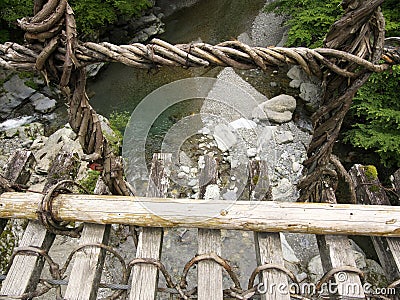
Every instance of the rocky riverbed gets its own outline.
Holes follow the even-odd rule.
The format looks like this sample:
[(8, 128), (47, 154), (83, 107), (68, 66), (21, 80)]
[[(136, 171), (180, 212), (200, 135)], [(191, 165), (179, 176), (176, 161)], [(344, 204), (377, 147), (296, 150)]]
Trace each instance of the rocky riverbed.
[[(199, 191), (198, 183), (199, 165), (202, 156), (212, 153), (220, 163), (220, 187), (211, 193), (225, 199), (250, 198), (248, 194), (238, 192), (246, 179), (234, 174), (251, 160), (267, 160), (272, 199), (278, 201), (295, 201), (299, 195), (296, 185), (302, 176), (302, 163), (306, 158), (306, 149), (311, 137), (312, 128), (306, 113), (317, 109), (320, 90), (316, 80), (308, 77), (297, 67), (292, 67), (287, 73), (287, 81), (292, 89), (290, 94), (283, 93), (277, 78), (286, 75), (276, 72), (265, 74), (246, 72), (237, 72), (227, 67), (217, 75), (217, 79), (239, 88), (250, 96), (245, 106), (239, 103), (239, 111), (235, 105), (205, 100), (201, 108), (201, 125), (197, 134), (183, 143), (179, 153), (179, 165), (174, 175), (181, 184), (172, 184), (170, 196), (197, 198)], [(13, 153), (20, 149), (32, 151), (37, 162), (29, 183), (30, 189), (41, 191), (50, 165), (56, 154), (63, 151), (74, 152), (80, 157), (83, 152), (75, 135), (66, 123), (65, 106), (56, 90), (52, 90), (45, 86), (44, 82), (35, 78), (22, 78), (18, 75), (5, 72), (1, 77), (4, 82), (0, 98), (1, 113), (0, 136), (0, 165), (4, 166)], [(322, 267), (317, 248), (315, 237), (311, 235), (285, 234), (282, 238), (282, 247), (286, 266), (295, 273), (298, 279), (314, 282), (322, 276)], [(165, 231), (162, 261), (176, 278), (186, 262), (194, 256), (197, 250), (197, 230), (171, 229)], [(253, 235), (248, 232), (222, 231), (223, 247), (222, 252), (239, 274), (241, 280), (244, 285), (250, 273), (256, 266)], [(282, 45), (285, 40), (285, 30), (280, 25), (282, 18), (260, 11), (246, 31), (239, 34), (238, 39), (252, 45)], [(126, 261), (134, 257), (134, 242), (125, 227), (113, 226), (112, 244), (122, 252)], [(384, 282), (383, 272), (378, 263), (366, 257), (362, 249), (353, 242), (353, 248), (359, 268), (377, 279), (371, 283)], [(76, 240), (58, 237), (50, 253), (58, 262), (63, 262), (66, 254), (78, 245)], [(104, 280), (115, 282), (119, 280), (120, 274), (113, 261), (107, 259)], [(16, 221), (14, 234), (7, 232), (8, 250), (20, 240), (23, 224)], [(269, 97), (254, 87), (253, 75), (266, 77), (264, 88), (270, 91)], [(141, 19), (142, 24), (153, 24), (162, 18), (161, 11), (155, 10)], [(144, 33), (135, 35), (138, 42), (156, 33), (145, 30), (150, 27), (135, 24)], [(90, 169), (84, 161), (78, 174), (77, 181), (87, 177)], [(183, 1), (176, 8), (194, 5), (198, 1)], [(211, 87), (208, 98), (218, 97), (218, 89)], [(126, 25), (121, 25), (120, 34), (125, 38)], [(228, 99), (234, 99), (236, 95), (223, 95)], [(191, 273), (189, 280), (193, 281), (196, 275)], [(224, 278), (225, 287), (232, 284)], [(164, 1), (169, 8), (171, 3)], [(105, 118), (104, 127), (108, 126)]]

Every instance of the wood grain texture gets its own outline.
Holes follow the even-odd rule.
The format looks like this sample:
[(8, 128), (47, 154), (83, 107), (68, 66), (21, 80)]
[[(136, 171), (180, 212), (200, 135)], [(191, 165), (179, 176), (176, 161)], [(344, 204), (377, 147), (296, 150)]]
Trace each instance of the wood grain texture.
[[(65, 294), (65, 299), (72, 300), (82, 300), (86, 299), (93, 300), (97, 298), (97, 294), (105, 259), (105, 254), (103, 249), (93, 247), (77, 252), (75, 255), (75, 259), (69, 278), (69, 282)], [(80, 246), (88, 244), (107, 244), (109, 239), (110, 231), (110, 225), (106, 225), (85, 223), (79, 242)], [(94, 191), (95, 194), (102, 194), (102, 191), (106, 190), (104, 182), (99, 178)]]
[[(356, 267), (356, 263), (348, 236), (336, 235), (337, 236), (329, 235), (317, 236), (317, 241), (320, 252), (322, 264), (325, 273), (332, 269), (345, 266)], [(335, 299), (365, 299), (363, 288), (363, 285), (358, 275), (354, 273), (345, 272), (340, 272), (334, 275), (335, 286), (337, 293), (334, 295)]]
[[(130, 300), (155, 300), (158, 286), (158, 270), (155, 266), (151, 265), (140, 264), (133, 267), (132, 276), (132, 285), (129, 297)], [(153, 158), (148, 187), (147, 196), (152, 197), (166, 197), (169, 185), (169, 181), (166, 170), (166, 166), (171, 164), (171, 154), (160, 153), (153, 155)], [(163, 228), (143, 228), (139, 236), (137, 249), (136, 252), (136, 258), (151, 258), (159, 260), (161, 256), (163, 236)]]
[[(36, 164), (36, 160), (31, 151), (18, 150), (11, 156), (5, 168), (4, 173), (4, 177), (8, 182), (4, 183), (8, 185), (19, 184), (24, 185), (28, 182), (31, 175), (31, 171)], [(7, 219), (0, 219), (0, 234), (2, 233), (8, 221)], [(0, 193), (4, 192), (0, 186)]]
[[(3, 283), (0, 293), (4, 295), (20, 295), (26, 292), (30, 292), (35, 290), (44, 265), (44, 260), (38, 256), (29, 256), (22, 254), (16, 256), (12, 264), (5, 280)], [(48, 187), (50, 182), (54, 182), (54, 178), (58, 178), (59, 180), (68, 179), (73, 179), (77, 172), (78, 165), (77, 162), (77, 157), (72, 153), (59, 153), (55, 158), (48, 174), (48, 179), (45, 186)], [(39, 248), (45, 251), (49, 250), (54, 240), (55, 236), (52, 232), (47, 231), (45, 227), (36, 222), (29, 222), (22, 239), (19, 245), (20, 247), (31, 246)], [(58, 170), (69, 170), (66, 173), (58, 174)], [(36, 204), (36, 211), (38, 208), (38, 201)], [(46, 188), (44, 188), (44, 192), (46, 192)]]
[[(74, 300), (96, 299), (99, 284), (102, 272), (104, 260), (104, 251), (99, 248), (91, 247), (78, 252), (75, 255), (75, 260), (69, 278), (69, 282), (65, 294), (65, 299)], [(81, 239), (80, 237), (79, 245), (92, 244), (96, 244), (100, 243), (105, 244), (108, 242), (109, 233), (110, 229), (110, 225), (91, 224), (86, 223), (83, 229)]]
[[(271, 264), (278, 265), (284, 267), (284, 262), (281, 241), (279, 233), (255, 233), (256, 256), (258, 265)], [(290, 296), (289, 285), (287, 275), (277, 270), (270, 269), (262, 272), (262, 277), (263, 289), (267, 292), (260, 295), (262, 300), (290, 300)]]
[[(37, 256), (27, 255), (16, 255), (6, 278), (3, 282), (0, 292), (1, 295), (12, 296), (19, 296), (26, 292), (31, 292), (35, 290), (45, 261)], [(19, 244), (20, 247), (35, 246), (42, 249), (49, 250), (56, 236), (48, 232), (36, 221), (30, 221)]]
[[(357, 164), (352, 167), (349, 172), (354, 184), (356, 187), (357, 202), (370, 205), (390, 205), (389, 200), (383, 188), (382, 188), (378, 178), (374, 179), (368, 178), (365, 174), (365, 170), (363, 166)], [(371, 237), (375, 249), (381, 264), (389, 281), (396, 281), (400, 276), (400, 238), (391, 238)], [(399, 171), (396, 172), (400, 175)]]
[[(63, 220), (105, 224), (124, 224), (148, 227), (176, 227), (245, 230), (262, 232), (282, 232), (326, 234), (394, 236), (400, 237), (400, 207), (376, 205), (360, 205), (316, 203), (297, 203), (266, 201), (260, 201), (256, 203), (252, 201), (237, 201), (227, 208), (226, 201), (220, 200), (212, 201), (188, 199), (171, 199), (119, 196), (91, 195), (77, 195), (69, 194), (56, 196), (53, 202), (53, 212), (56, 218)], [(0, 217), (7, 218), (20, 218), (37, 219), (36, 211), (42, 195), (34, 193), (3, 193), (0, 197)], [(157, 216), (152, 212), (157, 208)]]
[[(198, 300), (223, 300), (222, 272), (222, 267), (213, 261), (200, 261), (198, 264)], [(221, 231), (212, 229), (198, 229), (198, 254), (214, 253), (221, 256), (222, 248)], [(211, 184), (216, 184), (217, 178), (217, 164), (214, 158), (206, 155), (204, 157), (204, 167), (200, 169), (199, 183), (200, 193), (200, 198), (204, 198), (206, 193), (207, 186)], [(205, 200), (213, 201), (213, 199), (207, 199)]]
[[(261, 233), (255, 232), (254, 234), (257, 265), (272, 264), (284, 267), (284, 261), (280, 235), (279, 233)], [(261, 281), (266, 292), (261, 294), (261, 300), (290, 300), (289, 282), (286, 274), (274, 269), (262, 271), (260, 283)], [(268, 174), (268, 166), (266, 161), (252, 161), (250, 169), (250, 200), (271, 200), (269, 179)]]

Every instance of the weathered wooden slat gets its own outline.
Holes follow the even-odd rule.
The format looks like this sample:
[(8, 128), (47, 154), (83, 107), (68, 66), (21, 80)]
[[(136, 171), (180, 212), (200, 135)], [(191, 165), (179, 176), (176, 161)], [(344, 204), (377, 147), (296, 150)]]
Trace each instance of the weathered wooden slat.
[[(44, 264), (44, 260), (38, 256), (29, 256), (21, 254), (16, 256), (7, 274), (7, 276), (2, 285), (0, 293), (1, 295), (17, 296), (27, 292), (35, 291)], [(54, 241), (55, 235), (49, 232), (37, 222), (29, 222), (19, 246), (21, 247), (32, 246), (48, 251)], [(58, 178), (59, 180), (68, 179), (72, 179), (74, 174), (76, 176), (77, 158), (73, 154), (59, 153), (53, 162), (54, 167), (51, 167), (47, 178)], [(63, 172), (59, 172), (61, 169)]]
[(399, 169), (394, 173), (393, 177), (394, 181), (393, 179), (393, 185), (394, 183), (395, 190), (397, 193), (398, 198), (400, 199), (400, 169)]
[[(132, 281), (132, 285), (129, 297), (130, 300), (155, 300), (158, 284), (158, 270), (154, 265), (142, 265), (133, 266)], [(167, 153), (153, 154), (153, 158), (148, 187), (147, 196), (152, 197), (164, 197), (167, 195), (167, 191), (169, 184), (168, 176), (165, 167), (171, 163), (172, 154)], [(136, 254), (136, 258), (150, 258), (159, 260), (161, 256), (163, 236), (163, 228), (143, 228), (139, 236)]]
[[(256, 255), (258, 265), (272, 264), (284, 267), (284, 262), (281, 241), (279, 233), (261, 233), (255, 232), (254, 234)], [(265, 293), (261, 293), (261, 300), (290, 300), (289, 282), (288, 281), (287, 275), (276, 269), (262, 271), (261, 280)], [(250, 200), (271, 200), (269, 196), (269, 187), (268, 166), (266, 161), (252, 161), (250, 169)], [(278, 289), (277, 287), (283, 287)]]
[[(388, 236), (400, 236), (400, 207), (387, 206), (315, 203), (299, 203), (264, 201), (260, 201), (255, 205), (254, 201), (237, 201), (227, 208), (226, 201), (211, 201), (188, 199), (167, 199), (139, 197), (118, 196), (61, 194), (53, 199), (53, 215), (60, 220), (107, 224), (124, 224), (145, 227), (177, 227), (242, 230), (270, 232), (283, 232), (325, 234), (365, 235)], [(36, 219), (36, 209), (43, 196), (36, 193), (3, 193), (0, 197), (0, 217), (7, 218), (19, 218)], [(156, 210), (158, 215), (153, 215)]]
[[(220, 265), (213, 261), (202, 261), (198, 263), (198, 300), (223, 300), (222, 270)], [(198, 254), (214, 253), (221, 256), (222, 247), (221, 236), (221, 230), (205, 229), (198, 229)], [(204, 198), (208, 201), (212, 201), (214, 199), (205, 198), (207, 186), (211, 184), (216, 184), (217, 180), (217, 164), (214, 158), (206, 155), (204, 157), (204, 167), (201, 169), (199, 178), (200, 198)]]
[[(356, 264), (350, 242), (347, 236), (339, 235), (327, 235), (323, 236), (317, 236), (317, 241), (320, 252), (322, 264), (325, 273), (335, 268), (346, 267), (344, 266), (356, 267)], [(358, 274), (347, 272), (338, 272), (334, 277), (335, 284), (333, 289), (330, 291), (335, 292), (334, 299), (365, 299), (363, 285)]]
[[(278, 233), (261, 233), (255, 233), (256, 256), (258, 265), (272, 264), (284, 267), (284, 262), (281, 243), (280, 234)], [(260, 295), (262, 300), (269, 300), (280, 299), (278, 300), (290, 299), (290, 290), (287, 275), (280, 271), (274, 269), (262, 271), (261, 281), (263, 285), (259, 289), (264, 292)]]
[[(361, 165), (354, 165), (350, 170), (350, 175), (356, 187), (357, 202), (370, 205), (391, 205), (388, 198), (380, 183), (378, 178), (368, 178), (365, 173), (365, 168)], [(380, 262), (387, 276), (388, 280), (393, 281), (397, 280), (400, 276), (400, 238), (391, 238), (371, 237), (372, 241)]]
[[(316, 235), (323, 269), (325, 273), (337, 268), (345, 267), (347, 266), (356, 268), (356, 264), (350, 242), (347, 236), (343, 235)], [(333, 299), (365, 299), (365, 296), (362, 283), (359, 275), (353, 272), (337, 272), (332, 279), (335, 284), (335, 288), (333, 291), (329, 289), (328, 290)], [(336, 204), (336, 197), (333, 190), (327, 191), (326, 198)], [(364, 225), (366, 220), (369, 223), (369, 219), (364, 219)], [(335, 227), (336, 223), (332, 223), (331, 226)], [(350, 216), (354, 216), (351, 213)]]
[(34, 167), (36, 163), (35, 157), (33, 155), (31, 151), (17, 150), (11, 157), (6, 167), (5, 173), (4, 177), (9, 180), (13, 184), (25, 184), (28, 182), (31, 175), (31, 172)]
[[(3, 282), (0, 292), (0, 295), (13, 296), (19, 296), (26, 292), (31, 292), (35, 290), (45, 261), (37, 256), (27, 255), (17, 255), (14, 260), (7, 274), (6, 278)], [(35, 246), (48, 251), (54, 241), (55, 235), (48, 232), (36, 221), (29, 222), (19, 246), (23, 247), (30, 246)]]
[[(35, 157), (33, 155), (31, 151), (18, 150), (11, 156), (5, 168), (4, 177), (8, 182), (7, 184), (19, 184), (24, 185), (28, 182), (31, 175), (31, 171), (36, 163)], [(2, 233), (7, 223), (8, 219), (0, 219), (0, 234)]]
[[(69, 277), (69, 281), (64, 298), (70, 300), (75, 300), (96, 299), (104, 263), (105, 257), (104, 249), (94, 248), (85, 248), (84, 251), (79, 251), (75, 256), (75, 260)], [(110, 225), (106, 225), (85, 223), (79, 242), (80, 246), (88, 244), (107, 244), (109, 239)], [(107, 189), (103, 181), (99, 178), (94, 191), (95, 194), (102, 194), (107, 193)]]

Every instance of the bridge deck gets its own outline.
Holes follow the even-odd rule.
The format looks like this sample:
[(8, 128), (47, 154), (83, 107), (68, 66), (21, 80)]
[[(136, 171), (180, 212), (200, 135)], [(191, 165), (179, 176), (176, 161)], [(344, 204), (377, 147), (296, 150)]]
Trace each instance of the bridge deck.
[[(242, 205), (244, 201), (239, 201), (221, 212), (220, 217), (231, 214), (231, 221), (236, 227), (246, 230), (268, 223), (268, 219), (274, 219), (273, 208), (282, 205), (280, 213), (285, 212), (280, 218), (290, 226), (283, 227), (276, 222), (272, 231), (255, 230), (255, 249), (258, 267), (251, 276), (248, 287), (241, 287), (236, 275), (222, 251), (221, 225), (212, 218), (203, 222), (194, 222), (192, 226), (198, 225), (198, 251), (193, 258), (184, 268), (182, 277), (180, 282), (170, 276), (161, 259), (163, 240), (163, 228), (155, 226), (156, 218), (151, 218), (151, 211), (136, 217), (130, 210), (128, 202), (118, 202), (122, 197), (115, 197), (113, 208), (122, 204), (125, 211), (133, 220), (142, 219), (139, 225), (149, 224), (140, 230), (136, 252), (136, 258), (127, 264), (126, 276), (121, 284), (110, 285), (116, 289), (115, 297), (143, 300), (158, 298), (166, 293), (175, 299), (289, 299), (301, 299), (314, 298), (318, 295), (288, 293), (291, 285), (298, 284), (297, 279), (290, 271), (285, 268), (279, 231), (308, 232), (307, 228), (296, 223), (290, 211), (298, 206), (308, 214), (310, 220), (315, 219), (309, 212), (310, 207), (323, 207), (318, 212), (331, 209), (334, 213), (323, 216), (319, 219), (334, 216), (337, 211), (341, 213), (344, 221), (349, 224), (347, 234), (369, 234), (363, 230), (363, 223), (353, 226), (361, 215), (367, 228), (375, 226), (374, 234), (383, 236), (374, 238), (374, 244), (382, 264), (390, 281), (398, 280), (399, 268), (399, 237), (392, 237), (400, 235), (396, 221), (400, 216), (400, 210), (396, 207), (388, 207), (388, 202), (373, 203), (374, 195), (369, 195), (367, 204), (379, 204), (374, 211), (363, 205), (300, 204), (265, 202), (259, 203), (258, 207), (264, 217), (256, 223), (249, 216), (249, 223), (244, 222), (234, 212), (236, 206)], [(97, 299), (99, 287), (107, 286), (101, 280), (105, 255), (111, 250), (106, 246), (109, 239), (110, 225), (85, 223), (80, 239), (81, 250), (76, 253), (69, 276), (64, 279), (65, 269), (58, 270), (50, 260), (53, 279), (43, 280), (42, 269), (45, 261), (50, 259), (46, 255), (54, 239), (54, 235), (36, 221), (30, 221), (18, 251), (1, 286), (0, 299), (24, 299), (35, 298), (43, 290), (56, 286), (56, 292), (61, 299)], [(346, 233), (346, 230), (336, 232), (321, 224), (308, 227), (324, 234), (317, 235), (318, 244), (325, 274), (322, 283), (326, 280), (337, 286), (330, 296), (337, 299), (368, 299), (372, 295), (364, 294), (362, 272), (357, 269), (347, 236), (338, 234), (332, 235), (328, 233)], [(64, 219), (67, 209), (85, 212), (86, 218), (95, 218), (91, 210), (94, 206), (98, 213), (107, 209), (104, 204), (111, 199), (107, 196), (79, 195), (60, 195), (53, 199), (53, 215)], [(38, 204), (43, 196), (38, 194), (4, 193), (0, 198), (0, 217), (22, 217), (34, 219)], [(147, 196), (155, 201), (167, 196), (169, 184), (168, 171), (164, 170), (171, 162), (171, 156), (167, 154), (156, 154), (153, 159)], [(200, 195), (205, 198), (207, 185), (216, 184), (217, 164), (213, 158), (206, 156), (205, 165), (199, 178)], [(253, 162), (250, 172), (258, 174), (258, 178), (264, 178), (266, 182), (257, 185), (258, 193), (267, 193), (266, 162)], [(189, 269), (197, 264), (197, 289), (186, 290), (186, 276)], [(188, 215), (182, 216), (181, 224), (189, 225), (189, 220), (197, 215), (196, 205), (201, 206), (200, 202), (193, 201), (193, 216)], [(169, 205), (174, 199), (166, 199), (164, 203), (166, 212), (173, 218)], [(159, 287), (158, 276), (165, 276), (168, 287)], [(227, 273), (233, 282), (227, 290), (223, 273)], [(86, 200), (86, 210), (74, 207), (81, 199)], [(190, 205), (189, 200), (180, 200), (181, 208)], [(211, 199), (207, 199), (206, 206), (219, 201)], [(362, 170), (353, 171), (354, 181)], [(249, 181), (249, 187), (254, 193), (255, 184)], [(367, 199), (365, 193), (366, 185), (361, 185), (359, 190), (365, 189), (363, 199)], [(108, 219), (102, 218), (92, 219), (94, 223)], [(97, 185), (97, 193), (102, 194), (101, 185)], [(67, 284), (66, 289), (59, 288), (59, 284)], [(268, 292), (262, 293), (264, 287), (269, 288)], [(51, 299), (46, 294), (40, 299)], [(348, 288), (358, 285), (360, 289)], [(122, 220), (128, 216), (121, 216)]]

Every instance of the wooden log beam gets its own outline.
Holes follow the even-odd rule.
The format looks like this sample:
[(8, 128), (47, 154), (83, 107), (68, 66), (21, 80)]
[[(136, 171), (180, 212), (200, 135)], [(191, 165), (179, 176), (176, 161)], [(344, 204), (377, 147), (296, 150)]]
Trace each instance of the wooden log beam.
[[(265, 232), (284, 232), (326, 234), (393, 236), (400, 236), (400, 207), (373, 205), (362, 205), (315, 203), (291, 203), (267, 201), (261, 201), (257, 204), (253, 201), (236, 201), (233, 205), (222, 200), (213, 201), (186, 199), (169, 199), (122, 196), (61, 194), (53, 199), (53, 215), (58, 219), (66, 221), (75, 221), (105, 224), (123, 224), (147, 227), (179, 227), (242, 230)], [(36, 193), (3, 193), (0, 197), (0, 218), (18, 218), (37, 219), (36, 211), (43, 195)]]

